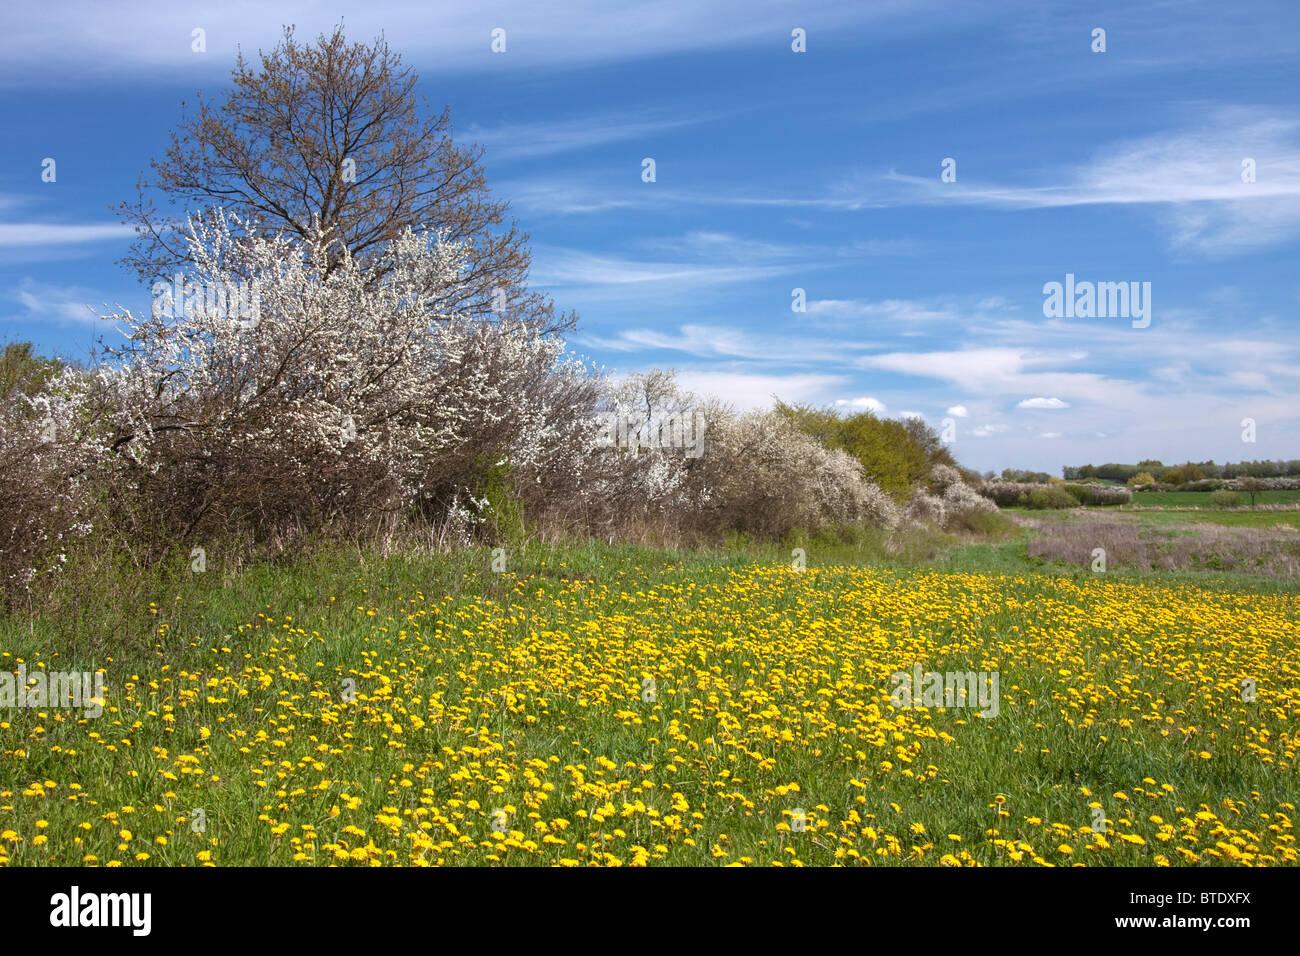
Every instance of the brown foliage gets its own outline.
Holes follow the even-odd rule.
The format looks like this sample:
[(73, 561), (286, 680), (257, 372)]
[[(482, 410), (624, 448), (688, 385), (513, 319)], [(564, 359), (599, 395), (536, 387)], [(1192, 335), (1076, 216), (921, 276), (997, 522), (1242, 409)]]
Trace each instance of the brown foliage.
[(1071, 514), (1070, 520), (1023, 521), (1035, 527), (1037, 534), (1027, 547), (1028, 555), (1085, 568), (1092, 566), (1094, 548), (1103, 548), (1109, 568), (1220, 571), (1255, 574), (1269, 577), (1294, 579), (1300, 572), (1300, 533), (1284, 525), (1273, 528), (1230, 527), (1211, 524), (1192, 524), (1180, 529), (1153, 528), (1136, 521), (1081, 510)]

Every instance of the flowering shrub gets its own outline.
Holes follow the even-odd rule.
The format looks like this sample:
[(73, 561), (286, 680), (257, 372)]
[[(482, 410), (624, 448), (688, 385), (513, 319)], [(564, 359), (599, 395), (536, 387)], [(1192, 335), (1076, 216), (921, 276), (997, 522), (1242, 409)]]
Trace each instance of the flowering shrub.
[(1081, 505), (1108, 506), (1126, 504), (1132, 501), (1132, 490), (1123, 487), (1086, 484), (1060, 483), (1049, 485), (992, 480), (984, 482), (975, 489), (980, 494), (1002, 507), (1016, 506), (1034, 508), (1066, 508)]
[(930, 485), (937, 493), (942, 493), (951, 487), (962, 483), (962, 475), (958, 469), (949, 465), (938, 463), (931, 469)]
[(859, 464), (845, 452), (825, 448), (780, 412), (757, 412), (741, 415), (717, 408), (708, 426), (705, 451), (691, 475), (691, 482), (710, 495), (701, 505), (700, 524), (706, 531), (739, 530), (778, 538), (797, 528), (816, 528), (828, 523), (860, 521), (892, 529), (902, 518), (897, 506), (876, 486), (866, 481)]
[(1246, 491), (1253, 485), (1256, 491), (1271, 490), (1300, 490), (1300, 478), (1292, 477), (1281, 477), (1257, 478), (1245, 476), (1236, 478), (1215, 478), (1175, 485), (1161, 483), (1153, 485), (1150, 490), (1171, 491), (1212, 491), (1222, 489), (1237, 491)]
[(0, 398), (0, 591), (28, 588), (38, 573), (57, 571), (65, 560), (68, 543), (91, 532), (95, 510), (95, 486), (106, 451), (104, 421), (112, 376), (103, 373), (92, 376), (70, 367), (55, 374), (31, 397), (16, 387)]
[(1113, 506), (1131, 503), (1133, 492), (1125, 487), (1096, 484), (1080, 484), (1071, 483), (1061, 486), (1083, 505), (1100, 506)]
[(563, 344), (519, 323), (495, 323), (434, 311), (431, 299), (458, 281), (465, 250), (434, 235), (405, 232), (378, 263), (364, 268), (320, 231), (300, 243), (283, 237), (251, 237), (238, 221), (219, 212), (191, 226), (190, 253), (198, 267), (186, 286), (253, 289), (253, 316), (202, 306), (175, 315), (156, 308), (147, 316), (120, 314), (130, 344), (113, 352), (124, 385), (114, 446), (136, 465), (127, 474), (142, 503), (184, 534), (250, 532), (259, 539), (330, 526), (359, 528), (397, 521), (413, 510), (442, 515), (454, 508), (483, 469), (504, 459), (520, 467), (536, 466), (561, 436), (554, 421), (581, 371), (565, 354)]
[(997, 510), (997, 506), (992, 502), (978, 493), (973, 487), (957, 480), (947, 485), (943, 494), (943, 501), (947, 515), (951, 519), (963, 517), (976, 512), (991, 512)]
[(934, 496), (921, 487), (915, 489), (907, 505), (907, 518), (919, 523), (927, 523), (943, 528), (965, 526), (965, 522), (972, 514), (997, 511), (997, 505), (961, 480), (960, 472), (950, 466), (939, 464), (934, 467), (931, 485), (941, 489), (941, 494)]
[[(146, 560), (155, 560), (184, 542), (231, 541), (277, 549), (296, 539), (319, 534), (371, 535), (432, 528), (444, 544), (538, 532), (544, 537), (707, 538), (735, 531), (776, 538), (833, 524), (862, 523), (893, 530), (906, 516), (865, 472), (860, 457), (827, 445), (782, 410), (745, 413), (680, 392), (670, 371), (606, 380), (574, 358), (561, 340), (525, 323), (465, 316), (439, 308), (463, 277), (465, 249), (439, 235), (407, 231), (364, 266), (320, 229), (304, 238), (268, 237), (219, 210), (191, 221), (188, 240), (193, 272), (157, 286), (149, 314), (114, 313), (126, 341), (94, 372), (66, 369), (30, 394), (13, 391), (0, 408), (0, 451), (7, 480), (0, 494), (0, 569), (11, 587), (58, 561), (63, 543), (101, 523)], [(982, 506), (954, 469), (941, 464), (925, 480), (943, 495), (931, 509), (941, 522)]]
[(923, 489), (917, 488), (914, 492), (907, 505), (907, 517), (911, 520), (918, 523), (927, 523), (940, 527), (944, 525), (946, 520), (945, 505), (943, 498), (930, 494)]

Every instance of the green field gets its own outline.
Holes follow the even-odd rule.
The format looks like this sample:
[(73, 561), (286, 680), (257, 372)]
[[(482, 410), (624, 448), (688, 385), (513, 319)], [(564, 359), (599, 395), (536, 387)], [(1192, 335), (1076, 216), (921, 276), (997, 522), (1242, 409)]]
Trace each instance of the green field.
[[(1216, 507), (1213, 501), (1214, 492), (1182, 491), (1139, 491), (1134, 494), (1133, 506), (1177, 508), (1183, 507), (1208, 508)], [(1268, 490), (1256, 493), (1254, 502), (1258, 505), (1300, 505), (1300, 490)], [(1243, 492), (1238, 492), (1248, 505), (1250, 496)]]
[[(784, 545), (687, 554), (602, 546), (524, 550), (493, 574), (489, 550), (385, 557), (350, 551), (244, 570), (126, 580), (69, 612), (0, 621), (6, 667), (105, 670), (107, 707), (98, 719), (68, 710), (18, 710), (0, 724), (0, 860), (11, 864), (164, 865), (278, 864), (847, 865), (1295, 864), (1291, 815), (1300, 790), (1295, 764), (1300, 672), (1296, 588), (1273, 579), (1182, 571), (1096, 575), (1028, 557), (1025, 531), (995, 541), (822, 538), (802, 541), (807, 568), (798, 571)], [(997, 706), (908, 706), (891, 675), (969, 671)]]

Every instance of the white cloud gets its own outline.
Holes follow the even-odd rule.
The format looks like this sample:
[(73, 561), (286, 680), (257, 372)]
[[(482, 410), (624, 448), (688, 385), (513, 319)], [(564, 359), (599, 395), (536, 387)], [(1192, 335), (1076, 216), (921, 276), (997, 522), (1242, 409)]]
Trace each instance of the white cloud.
[[(542, 246), (535, 247), (533, 273), (535, 285), (544, 286), (579, 285), (633, 285), (647, 283), (670, 283), (677, 288), (688, 285), (710, 285), (746, 281), (825, 267), (832, 258), (853, 255), (851, 249), (783, 243), (752, 239), (728, 233), (696, 230), (683, 235), (639, 240), (636, 245), (646, 258), (607, 253), (595, 253), (573, 248)], [(791, 299), (783, 298), (780, 303), (788, 310)], [(650, 256), (669, 256), (673, 258), (654, 258)]]
[[(1300, 119), (1249, 107), (1222, 108), (1199, 126), (1163, 132), (1146, 138), (1111, 144), (1090, 161), (1067, 172), (1063, 185), (940, 184), (936, 177), (889, 172), (885, 177), (906, 190), (889, 201), (895, 203), (979, 205), (997, 208), (1025, 209), (1096, 205), (1149, 205), (1155, 207), (1170, 231), (1171, 245), (1205, 255), (1225, 255), (1286, 241), (1300, 234)], [(1244, 157), (1256, 162), (1256, 182), (1244, 183), (1241, 177)], [(851, 191), (867, 188), (858, 175), (843, 187)]]
[[(527, 5), (510, 0), (479, 0), (473, 3), (410, 4), (404, 0), (373, 0), (346, 13), (348, 38), (366, 41), (382, 32), (403, 52), (405, 61), (423, 72), (513, 71), (541, 66), (552, 68), (612, 61), (622, 63), (639, 57), (745, 46), (786, 47), (792, 26), (788, 5), (778, 0), (719, 0), (705, 5), (692, 0), (662, 0), (657, 3), (569, 0)], [(291, 0), (272, 5), (252, 0), (234, 0), (196, 10), (164, 0), (135, 0), (126, 17), (123, 10), (94, 0), (68, 0), (54, 18), (30, 5), (7, 7), (5, 29), (0, 35), (0, 75), (8, 82), (82, 83), (95, 76), (119, 78), (147, 72), (190, 75), (195, 82), (228, 72), (238, 43), (247, 55), (276, 44), (283, 24), (296, 23), (300, 37), (313, 38), (339, 21), (338, 6)], [(931, 0), (886, 0), (868, 5), (848, 5), (827, 0), (811, 0), (800, 7), (799, 20), (828, 37), (854, 25), (870, 25), (873, 34), (892, 28), (913, 29), (918, 9), (937, 5)], [(206, 30), (206, 54), (191, 51), (191, 30), (198, 26)], [(491, 52), (491, 30), (499, 25), (506, 30), (506, 52)]]
[(965, 392), (991, 394), (1055, 393), (1109, 407), (1136, 408), (1143, 396), (1143, 390), (1131, 382), (1095, 373), (1054, 371), (1048, 367), (1080, 360), (1069, 352), (1030, 350), (1018, 347), (979, 347), (935, 352), (895, 352), (863, 356), (853, 361), (861, 367), (941, 380)]
[(708, 285), (755, 280), (772, 274), (771, 265), (716, 265), (676, 262), (642, 261), (575, 250), (557, 250), (544, 247), (537, 251), (538, 264), (534, 268), (535, 285), (542, 287), (585, 285), (631, 285), (657, 283), (673, 283), (677, 288), (686, 285)]
[(134, 235), (133, 227), (121, 224), (62, 224), (31, 222), (16, 223), (0, 223), (0, 247), (19, 246), (76, 244), (109, 240), (124, 240)]
[(822, 299), (810, 301), (807, 305), (807, 313), (817, 316), (823, 315), (833, 317), (878, 319), (888, 321), (916, 321), (940, 319), (953, 319), (957, 317), (955, 313), (946, 309), (935, 309), (914, 301), (897, 300), (870, 301), (857, 299), (847, 300)]
[(508, 161), (590, 149), (611, 143), (654, 136), (695, 125), (719, 121), (723, 115), (718, 113), (694, 113), (688, 116), (670, 114), (651, 118), (642, 113), (632, 120), (627, 113), (609, 113), (559, 120), (511, 123), (489, 128), (473, 125), (466, 128), (465, 135), (485, 147), (487, 161)]
[(849, 400), (841, 399), (835, 402), (835, 406), (849, 406), (857, 408), (864, 408), (876, 414), (883, 414), (886, 410), (886, 404), (873, 397), (867, 397), (860, 397)]
[(97, 299), (103, 302), (103, 295), (87, 288), (76, 286), (61, 286), (41, 283), (29, 278), (21, 281), (16, 288), (11, 290), (7, 298), (20, 304), (25, 312), (7, 317), (12, 322), (48, 322), (52, 320), (59, 324), (89, 325), (107, 329), (99, 315), (100, 311), (111, 311), (106, 307), (98, 311), (90, 303)]
[(842, 377), (822, 374), (758, 374), (701, 370), (681, 370), (676, 378), (681, 388), (701, 396), (713, 395), (742, 409), (771, 407), (774, 396), (791, 403), (816, 402), (828, 390), (842, 384)]
[(509, 198), (513, 208), (527, 210), (534, 213), (577, 214), (603, 213), (612, 210), (662, 205), (664, 196), (652, 191), (643, 191), (639, 194), (625, 192), (616, 195), (609, 189), (599, 191), (571, 182), (526, 180), (502, 181), (493, 191)]
[(963, 405), (955, 405), (947, 408), (947, 414), (957, 418), (964, 418), (969, 416), (969, 410)]
[(1022, 408), (1047, 409), (1059, 409), (1069, 407), (1069, 404), (1058, 398), (1036, 397), (1019, 402), (1017, 407)]
[(577, 334), (570, 339), (577, 345), (627, 353), (663, 350), (684, 352), (700, 358), (718, 357), (762, 360), (787, 364), (793, 362), (810, 362), (829, 363), (842, 360), (845, 349), (859, 349), (869, 347), (871, 343), (831, 342), (806, 337), (792, 338), (759, 334), (747, 329), (701, 325), (683, 325), (677, 333), (640, 328), (622, 330), (612, 337), (586, 333)]

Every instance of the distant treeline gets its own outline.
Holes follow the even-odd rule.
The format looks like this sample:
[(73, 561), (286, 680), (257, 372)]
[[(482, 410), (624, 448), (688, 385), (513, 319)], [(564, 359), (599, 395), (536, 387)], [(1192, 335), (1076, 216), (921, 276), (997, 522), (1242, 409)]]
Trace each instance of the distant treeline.
[(1107, 479), (1125, 482), (1141, 473), (1148, 473), (1162, 483), (1181, 483), (1209, 478), (1231, 478), (1248, 477), (1263, 478), (1300, 476), (1300, 460), (1253, 461), (1219, 464), (1209, 461), (1166, 466), (1160, 460), (1147, 460), (1132, 464), (1107, 463), (1102, 465), (1066, 466), (1061, 471), (1066, 480), (1078, 480), (1090, 478)]

